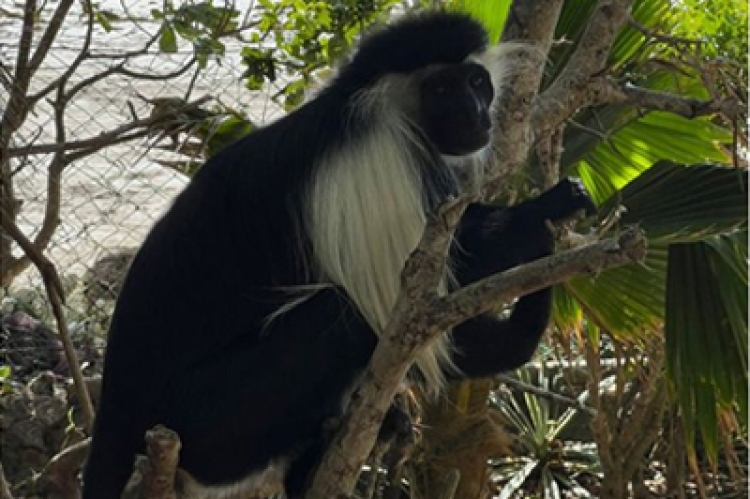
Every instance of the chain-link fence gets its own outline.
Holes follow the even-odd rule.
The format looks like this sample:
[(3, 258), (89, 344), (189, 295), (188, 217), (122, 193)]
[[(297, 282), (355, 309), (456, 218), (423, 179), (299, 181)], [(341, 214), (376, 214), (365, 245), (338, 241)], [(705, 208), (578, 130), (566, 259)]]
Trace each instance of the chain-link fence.
[[(7, 145), (12, 157), (8, 164), (13, 194), (18, 207), (14, 222), (32, 242), (44, 230), (54, 231), (43, 251), (63, 277), (69, 296), (68, 311), (85, 315), (85, 308), (103, 299), (122, 274), (128, 258), (188, 178), (170, 166), (179, 156), (173, 151), (191, 140), (190, 133), (173, 134), (176, 145), (159, 130), (125, 140), (129, 132), (121, 133), (104, 148), (95, 141), (154, 114), (155, 104), (175, 96), (185, 102), (208, 96), (205, 107), (224, 106), (240, 110), (254, 123), (266, 123), (282, 112), (269, 98), (270, 92), (250, 92), (244, 87), (237, 40), (226, 39), (226, 56), (210, 60), (204, 69), (192, 64), (193, 46), (181, 41), (175, 54), (161, 53), (155, 43), (145, 50), (161, 26), (150, 18), (149, 8), (161, 6), (161, 2), (111, 2), (103, 2), (99, 7), (122, 17), (110, 16), (110, 26), (94, 25), (87, 56), (70, 76), (65, 89), (82, 88), (63, 103), (56, 90), (35, 101)], [(87, 17), (76, 2), (38, 70), (32, 76), (27, 94), (33, 97), (56, 83), (76, 63), (86, 42)], [(6, 110), (11, 98), (14, 71), (22, 39), (22, 6), (0, 14), (0, 61), (3, 78), (0, 82), (0, 108)], [(19, 300), (43, 310), (44, 292), (39, 292), (41, 280), (31, 265), (5, 290), (5, 307), (18, 305)], [(40, 31), (34, 35), (34, 49), (43, 43), (43, 31), (49, 26), (55, 7), (55, 3), (42, 9)], [(59, 179), (52, 173), (57, 167), (56, 149), (66, 144), (81, 144), (67, 155)], [(59, 213), (55, 213), (56, 182), (60, 182)], [(13, 243), (10, 254), (13, 259), (22, 255), (21, 248)], [(124, 61), (123, 70), (112, 69)], [(80, 158), (66, 162), (76, 153)]]

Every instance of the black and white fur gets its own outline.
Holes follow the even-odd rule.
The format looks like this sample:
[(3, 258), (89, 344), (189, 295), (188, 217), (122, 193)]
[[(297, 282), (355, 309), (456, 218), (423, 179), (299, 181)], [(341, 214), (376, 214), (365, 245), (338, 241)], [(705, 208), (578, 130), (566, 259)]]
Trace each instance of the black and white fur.
[[(288, 496), (298, 498), (327, 444), (322, 424), (340, 414), (387, 321), (397, 293), (402, 265), (422, 234), (426, 214), (449, 195), (459, 192), (456, 167), (480, 174), (489, 143), (491, 104), (502, 83), (502, 49), (487, 50), (486, 34), (476, 22), (461, 14), (433, 13), (408, 17), (367, 37), (330, 85), (297, 111), (228, 147), (205, 165), (152, 230), (132, 264), (113, 317), (105, 363), (103, 390), (84, 482), (84, 499), (119, 498), (147, 429), (160, 423), (178, 432), (183, 442), (179, 465), (191, 475), (188, 497), (230, 497), (274, 474), (282, 475)], [(566, 180), (540, 197), (509, 208), (471, 205), (460, 224), (446, 287), (464, 285), (489, 274), (550, 254), (554, 244), (545, 224), (591, 205), (580, 185)], [(523, 365), (533, 353), (548, 322), (552, 291), (544, 290), (519, 299), (507, 319), (484, 315), (459, 326), (417, 359), (414, 378), (437, 392), (449, 378), (486, 376)]]

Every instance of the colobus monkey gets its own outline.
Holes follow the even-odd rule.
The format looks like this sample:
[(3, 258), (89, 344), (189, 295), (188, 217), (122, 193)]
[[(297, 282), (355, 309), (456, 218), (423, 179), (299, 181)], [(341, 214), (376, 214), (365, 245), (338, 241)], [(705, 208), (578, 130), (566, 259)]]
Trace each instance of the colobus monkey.
[[(120, 495), (148, 429), (160, 423), (178, 432), (182, 441), (180, 466), (195, 479), (199, 497), (229, 497), (229, 491), (255, 486), (271, 472), (282, 474), (288, 497), (299, 497), (326, 445), (322, 423), (341, 414), (349, 394), (368, 361), (396, 299), (403, 264), (421, 236), (426, 216), (438, 203), (461, 189), (458, 169), (479, 174), (490, 143), (493, 101), (501, 85), (502, 59), (496, 49), (487, 50), (487, 35), (479, 24), (463, 14), (427, 13), (408, 17), (365, 38), (352, 58), (314, 99), (287, 116), (245, 137), (207, 162), (151, 231), (129, 270), (110, 328), (102, 393), (84, 485), (85, 499), (114, 499)], [(447, 286), (459, 286), (553, 252), (553, 240), (545, 224), (592, 206), (581, 185), (566, 179), (537, 198), (508, 208), (470, 205), (458, 229)], [(519, 299), (506, 319), (487, 314), (460, 325), (417, 360), (413, 379), (436, 391), (450, 378), (484, 376), (519, 367), (531, 357), (548, 322), (552, 292), (547, 288)]]

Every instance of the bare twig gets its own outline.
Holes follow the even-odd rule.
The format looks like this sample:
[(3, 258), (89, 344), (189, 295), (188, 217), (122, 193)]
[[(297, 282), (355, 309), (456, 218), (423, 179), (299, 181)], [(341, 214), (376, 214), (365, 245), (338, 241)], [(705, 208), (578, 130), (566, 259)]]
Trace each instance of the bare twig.
[(685, 38), (658, 32), (644, 26), (631, 17), (628, 21), (629, 25), (639, 31), (648, 38), (663, 43), (673, 46), (696, 45), (700, 45), (704, 43), (702, 40)]
[(55, 317), (59, 335), (64, 348), (66, 357), (76, 389), (76, 394), (80, 404), (83, 417), (88, 431), (93, 427), (94, 411), (80, 367), (75, 349), (70, 337), (63, 310), (63, 305), (65, 298), (64, 290), (58, 274), (54, 266), (22, 232), (11, 218), (0, 212), (0, 225), (5, 233), (21, 247), (25, 254), (36, 266), (41, 276)]
[(432, 318), (438, 330), (446, 330), (456, 324), (490, 310), (499, 303), (505, 303), (514, 298), (566, 280), (576, 275), (597, 275), (604, 270), (629, 263), (642, 261), (645, 257), (646, 243), (644, 232), (637, 228), (630, 228), (617, 237), (555, 254), (480, 280), (437, 300)]
[(163, 120), (168, 116), (193, 109), (209, 101), (211, 97), (205, 96), (178, 108), (169, 110), (169, 112), (161, 113), (157, 113), (147, 118), (135, 120), (90, 138), (60, 143), (59, 142), (48, 144), (33, 145), (13, 148), (9, 148), (7, 152), (11, 157), (24, 155), (45, 154), (61, 152), (75, 152), (82, 149), (99, 148), (109, 145), (113, 141), (117, 140), (129, 132), (148, 127)]
[(516, 390), (532, 394), (561, 404), (581, 411), (593, 416), (597, 414), (596, 410), (574, 398), (550, 391), (522, 382), (510, 375), (504, 374), (499, 374), (496, 378)]
[(643, 109), (665, 111), (691, 119), (702, 116), (720, 114), (730, 119), (737, 119), (745, 109), (737, 99), (732, 98), (720, 100), (703, 100), (685, 97), (670, 93), (641, 88), (628, 83), (620, 84), (611, 78), (600, 78), (590, 82), (588, 90), (592, 104), (629, 104)]

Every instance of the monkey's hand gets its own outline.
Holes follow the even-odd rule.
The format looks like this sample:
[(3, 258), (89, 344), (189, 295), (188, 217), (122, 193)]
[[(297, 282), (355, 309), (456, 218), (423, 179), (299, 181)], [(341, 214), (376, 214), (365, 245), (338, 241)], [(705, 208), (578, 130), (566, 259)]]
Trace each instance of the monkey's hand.
[(593, 202), (580, 179), (568, 177), (562, 180), (552, 188), (542, 194), (537, 198), (536, 203), (546, 218), (553, 222), (560, 222), (573, 217), (582, 212), (586, 215), (594, 215), (597, 211), (596, 205)]

